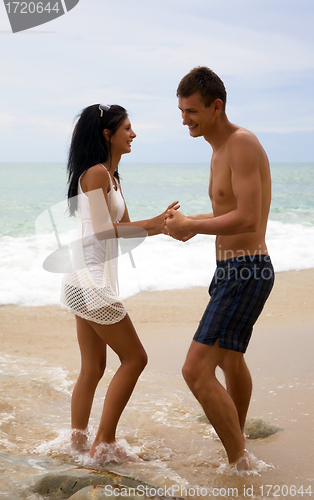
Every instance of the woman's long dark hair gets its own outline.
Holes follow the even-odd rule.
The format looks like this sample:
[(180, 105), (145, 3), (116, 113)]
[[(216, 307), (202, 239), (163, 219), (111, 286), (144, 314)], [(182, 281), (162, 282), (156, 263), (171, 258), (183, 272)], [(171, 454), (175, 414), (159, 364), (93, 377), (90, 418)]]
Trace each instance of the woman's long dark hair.
[[(110, 142), (106, 141), (103, 135), (103, 130), (108, 128), (111, 132), (111, 136), (115, 133), (121, 124), (128, 116), (127, 112), (123, 107), (116, 105), (111, 105), (108, 110), (99, 110), (99, 104), (95, 104), (83, 109), (75, 126), (72, 137), (67, 165), (68, 179), (68, 202), (70, 215), (74, 215), (77, 208), (78, 180), (83, 173), (91, 167), (97, 164), (106, 162), (110, 156)], [(119, 175), (116, 169), (114, 174), (119, 180)]]

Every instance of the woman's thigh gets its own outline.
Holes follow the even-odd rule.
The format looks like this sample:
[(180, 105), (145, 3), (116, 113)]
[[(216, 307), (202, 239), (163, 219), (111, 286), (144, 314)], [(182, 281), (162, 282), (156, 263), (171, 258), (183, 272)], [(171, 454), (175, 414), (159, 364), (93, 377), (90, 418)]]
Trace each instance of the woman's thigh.
[(130, 318), (127, 314), (120, 322), (109, 325), (101, 325), (97, 323), (89, 322), (89, 324), (94, 331), (105, 344), (109, 345), (112, 350), (119, 356), (120, 360), (130, 360), (141, 356), (145, 357), (146, 355), (144, 348), (138, 336)]
[(80, 317), (76, 316), (77, 335), (80, 351), (81, 353), (82, 367), (86, 369), (92, 370), (96, 368), (101, 370), (105, 368), (106, 362), (106, 349), (107, 347), (105, 342), (98, 334), (91, 325), (90, 322)]

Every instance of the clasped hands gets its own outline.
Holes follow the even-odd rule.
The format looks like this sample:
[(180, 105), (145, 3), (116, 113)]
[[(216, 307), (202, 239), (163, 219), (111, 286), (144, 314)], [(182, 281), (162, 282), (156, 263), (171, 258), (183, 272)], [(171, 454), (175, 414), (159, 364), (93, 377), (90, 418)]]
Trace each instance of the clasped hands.
[(168, 208), (165, 214), (164, 228), (163, 233), (183, 242), (187, 241), (197, 234), (192, 230), (193, 221), (180, 212), (178, 210), (179, 207), (175, 208)]

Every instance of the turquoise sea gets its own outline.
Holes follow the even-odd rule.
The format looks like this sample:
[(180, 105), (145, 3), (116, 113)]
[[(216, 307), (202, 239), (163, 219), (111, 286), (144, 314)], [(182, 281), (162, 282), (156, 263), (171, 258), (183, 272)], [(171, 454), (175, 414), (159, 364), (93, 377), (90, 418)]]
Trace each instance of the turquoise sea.
[[(37, 234), (35, 228), (36, 219), (50, 207), (66, 201), (66, 168), (64, 164), (43, 163), (39, 164), (22, 163), (2, 164), (0, 166), (0, 208), (1, 214), (0, 237), (0, 269), (3, 285), (0, 295), (0, 304), (40, 305), (58, 303), (61, 276), (48, 273), (42, 269), (43, 255), (47, 255), (56, 248), (57, 243), (53, 234)], [(276, 272), (302, 269), (314, 267), (314, 163), (275, 163), (271, 165), (273, 187), (273, 196), (267, 235), (267, 242)], [(130, 296), (141, 290), (159, 290), (197, 286), (207, 286), (215, 265), (214, 236), (198, 236), (184, 244), (161, 235), (148, 239), (132, 252), (136, 267), (132, 268), (130, 260), (125, 254), (120, 260), (120, 290), (122, 297)], [(208, 194), (209, 164), (142, 164), (122, 163), (119, 168), (122, 179), (122, 187), (132, 221), (154, 216), (163, 211), (172, 201), (179, 200), (184, 214), (207, 212), (211, 210)]]
[[(247, 447), (257, 460), (254, 475), (244, 477), (236, 476), (228, 470), (224, 451), (213, 429), (204, 418), (201, 407), (185, 384), (180, 371), (188, 344), (180, 326), (174, 325), (168, 331), (166, 323), (155, 323), (155, 330), (145, 338), (145, 331), (138, 332), (156, 353), (156, 362), (149, 365), (143, 374), (119, 423), (118, 438), (142, 457), (142, 462), (122, 464), (93, 462), (87, 453), (76, 453), (71, 449), (70, 416), (71, 393), (78, 373), (79, 353), (77, 348), (77, 369), (70, 369), (61, 356), (46, 357), (39, 340), (34, 342), (35, 349), (24, 352), (14, 336), (8, 339), (12, 350), (0, 349), (0, 500), (61, 500), (70, 497), (61, 491), (54, 495), (35, 492), (30, 487), (33, 477), (44, 473), (77, 467), (103, 469), (138, 477), (187, 500), (218, 499), (310, 498), (314, 494), (312, 428), (314, 382), (311, 358), (312, 326), (294, 331), (295, 325), (256, 330), (247, 358), (254, 379), (254, 390), (249, 416), (253, 417), (255, 429), (278, 426), (284, 430), (263, 439), (248, 439)], [(65, 212), (66, 178), (65, 164), (0, 164), (0, 208), (1, 214), (0, 237), (0, 305), (13, 304), (28, 306), (58, 304), (62, 275), (46, 272), (43, 268), (43, 258), (59, 247), (53, 230), (37, 223), (46, 217), (49, 208), (56, 214)], [(301, 164), (272, 164), (273, 198), (267, 234), (267, 242), (276, 272), (314, 267), (314, 163)], [(120, 292), (125, 297), (143, 291), (174, 289), (208, 285), (215, 266), (214, 236), (198, 236), (185, 243), (161, 235), (148, 238), (132, 251), (135, 269), (126, 253), (119, 260)], [(183, 213), (197, 213), (211, 210), (208, 195), (209, 164), (126, 164), (121, 164), (122, 186), (132, 220), (153, 216), (165, 210), (170, 202), (179, 199)], [(36, 338), (41, 339), (51, 335), (51, 346), (59, 341), (53, 336), (55, 308), (48, 309), (49, 327), (40, 316), (47, 308), (11, 308), (12, 315), (5, 314), (8, 308), (0, 308), (1, 321), (15, 321), (14, 312), (29, 313), (33, 321), (25, 321), (24, 336), (33, 327)], [(112, 377), (115, 360), (113, 353), (109, 351), (107, 371), (96, 393), (90, 423), (91, 439), (99, 421), (105, 392)], [(60, 218), (56, 221), (61, 240), (71, 229)], [(75, 332), (74, 323), (64, 346), (56, 344), (56, 353), (70, 349), (68, 341)], [(194, 325), (190, 322), (187, 326), (193, 336)], [(296, 333), (303, 340), (295, 346)]]

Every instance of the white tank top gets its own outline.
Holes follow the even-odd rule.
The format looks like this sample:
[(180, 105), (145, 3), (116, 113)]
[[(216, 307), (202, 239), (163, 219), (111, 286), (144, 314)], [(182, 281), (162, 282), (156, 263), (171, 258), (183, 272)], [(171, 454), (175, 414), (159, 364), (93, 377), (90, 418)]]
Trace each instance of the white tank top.
[[(95, 236), (92, 221), (91, 213), (88, 196), (83, 191), (81, 187), (81, 176), (78, 183), (79, 204), (79, 211), (82, 227), (83, 248), (86, 265), (95, 281), (96, 285), (101, 286), (103, 281), (103, 269), (106, 256), (106, 246), (108, 246), (108, 241), (104, 240), (100, 240)], [(124, 215), (125, 209), (125, 203), (121, 191), (119, 182), (115, 178), (116, 190), (111, 177), (106, 168), (102, 165), (107, 172), (110, 180), (110, 189), (108, 193), (108, 200), (111, 222), (118, 223)], [(117, 274), (117, 240), (110, 240), (111, 245), (111, 249), (115, 258), (110, 260)], [(113, 250), (116, 246), (116, 251)]]
[[(73, 271), (64, 276), (61, 295), (61, 306), (66, 309), (85, 319), (101, 324), (112, 324), (121, 321), (126, 315), (125, 307), (118, 297), (118, 242), (116, 238), (103, 240), (99, 240), (94, 233), (88, 196), (83, 192), (79, 180), (78, 187), (78, 215), (81, 220), (80, 229), (80, 236), (75, 247), (72, 257), (73, 263)], [(115, 188), (109, 172), (110, 188), (108, 194), (108, 211), (104, 215), (104, 221), (118, 223), (124, 215), (125, 205), (118, 181)]]

